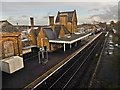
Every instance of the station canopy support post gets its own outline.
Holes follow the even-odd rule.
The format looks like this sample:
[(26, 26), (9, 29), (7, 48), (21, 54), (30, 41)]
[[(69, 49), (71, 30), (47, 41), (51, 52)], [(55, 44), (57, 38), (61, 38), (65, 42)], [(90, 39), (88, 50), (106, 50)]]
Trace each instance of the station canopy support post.
[(64, 45), (64, 53), (65, 51), (66, 48), (65, 47), (65, 42)]
[(70, 48), (72, 48), (72, 45), (70, 43)]

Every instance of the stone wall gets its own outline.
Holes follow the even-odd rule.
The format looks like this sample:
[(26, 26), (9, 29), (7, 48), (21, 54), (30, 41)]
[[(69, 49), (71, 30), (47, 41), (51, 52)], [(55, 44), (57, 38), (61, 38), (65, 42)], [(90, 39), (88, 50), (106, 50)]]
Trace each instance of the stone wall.
[(8, 33), (10, 34), (6, 33), (8, 34), (2, 34), (2, 38), (0, 40), (1, 47), (2, 49), (2, 55), (0, 55), (0, 58), (3, 58), (1, 59), (6, 58), (12, 56), (21, 56), (22, 54), (22, 45), (21, 41), (20, 34), (16, 33), (17, 34), (12, 34)]

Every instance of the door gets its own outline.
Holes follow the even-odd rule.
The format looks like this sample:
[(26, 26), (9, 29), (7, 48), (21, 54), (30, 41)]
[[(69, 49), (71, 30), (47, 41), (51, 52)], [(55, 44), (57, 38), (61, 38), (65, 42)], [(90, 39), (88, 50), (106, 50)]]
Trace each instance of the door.
[(11, 41), (5, 41), (3, 45), (4, 50), (3, 48), (4, 52), (5, 57), (14, 56), (14, 44), (13, 43), (15, 42)]

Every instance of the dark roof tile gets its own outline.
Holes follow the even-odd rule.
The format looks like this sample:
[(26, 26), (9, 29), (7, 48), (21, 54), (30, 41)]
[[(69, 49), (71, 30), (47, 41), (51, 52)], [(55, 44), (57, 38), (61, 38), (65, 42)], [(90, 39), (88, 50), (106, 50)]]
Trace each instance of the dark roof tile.
[(74, 13), (76, 12), (74, 11), (70, 11), (66, 12), (58, 12), (57, 17), (55, 22), (60, 22), (60, 14), (67, 14), (68, 16), (68, 22), (72, 22), (72, 18)]
[[(55, 25), (54, 32), (56, 35), (58, 39), (59, 35), (62, 25)], [(70, 34), (70, 33), (67, 28), (63, 26), (63, 31), (64, 29), (65, 34)]]
[(55, 26), (54, 30), (54, 34), (55, 33), (57, 37), (59, 37), (59, 33), (60, 33), (61, 26)]
[(53, 32), (51, 28), (43, 28), (43, 29), (45, 33), (47, 38), (51, 40), (54, 39), (58, 38), (57, 37), (55, 33)]

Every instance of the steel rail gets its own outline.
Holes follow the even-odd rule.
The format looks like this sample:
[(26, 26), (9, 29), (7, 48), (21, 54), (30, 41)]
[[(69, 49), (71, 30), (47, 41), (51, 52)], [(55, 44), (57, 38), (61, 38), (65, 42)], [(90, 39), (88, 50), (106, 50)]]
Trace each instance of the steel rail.
[[(78, 53), (81, 53), (81, 51), (84, 51), (86, 47), (87, 47), (92, 44), (98, 37), (101, 36), (102, 32), (97, 35), (96, 37), (82, 47), (81, 47), (81, 49), (77, 50), (77, 52), (75, 52), (75, 54), (73, 54), (73, 56), (69, 58), (67, 61), (65, 61), (66, 62), (56, 69), (55, 71), (54, 71), (51, 74), (50, 71), (52, 68), (50, 69), (49, 72), (46, 72), (45, 74), (43, 74), (44, 75), (48, 74), (49, 75), (39, 82), (38, 84), (37, 81), (41, 78), (43, 78), (43, 76), (42, 77), (40, 77), (33, 81), (35, 81), (26, 86), (24, 89), (26, 88), (31, 88), (32, 90), (40, 87), (39, 86), (41, 87), (41, 84), (44, 84), (44, 82), (46, 83), (46, 80), (48, 80), (50, 76), (51, 77), (57, 71), (61, 69), (61, 67), (63, 67), (65, 64), (67, 64), (69, 61), (73, 61), (71, 59), (73, 59), (73, 57), (75, 57)], [(35, 84), (36, 82), (37, 84)], [(55, 67), (56, 68), (56, 67)], [(50, 73), (50, 74), (49, 74)], [(45, 88), (46, 88), (46, 87)]]
[(100, 39), (94, 47), (89, 54), (82, 63), (78, 68), (76, 71), (69, 80), (62, 89), (62, 90), (66, 88), (70, 82), (78, 72), (85, 63), (89, 57), (96, 48), (100, 41)]
[[(57, 80), (50, 86), (48, 90), (52, 88), (65, 74), (77, 63), (78, 63), (78, 62), (83, 56), (86, 52), (87, 51), (93, 46), (96, 42), (93, 42), (91, 46), (90, 45), (88, 49), (87, 47), (87, 50), (82, 54), (83, 55), (79, 57), (76, 61), (76, 62), (73, 63), (72, 66), (69, 67)], [(84, 60), (80, 66), (78, 68), (76, 72), (75, 70), (75, 72), (65, 85), (63, 88), (65, 88), (72, 79), (80, 69), (84, 64), (87, 60), (88, 58), (91, 54), (98, 44), (100, 41), (99, 39), (99, 42), (97, 42), (97, 43), (89, 54)]]

